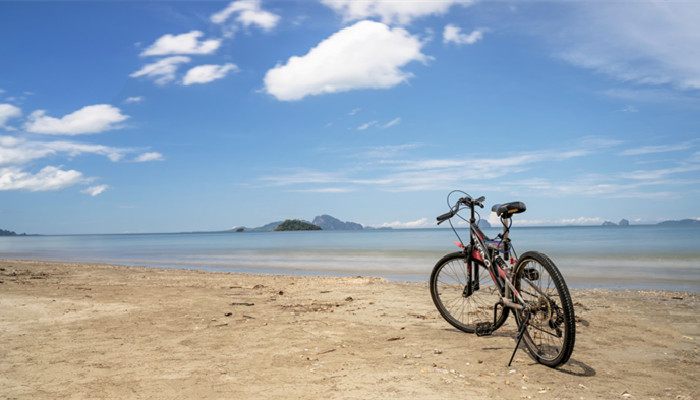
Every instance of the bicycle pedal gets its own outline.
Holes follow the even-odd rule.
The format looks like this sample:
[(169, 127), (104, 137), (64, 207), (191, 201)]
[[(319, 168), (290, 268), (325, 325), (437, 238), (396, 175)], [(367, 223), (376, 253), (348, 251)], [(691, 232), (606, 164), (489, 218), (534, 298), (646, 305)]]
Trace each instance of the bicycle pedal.
[(475, 332), (477, 336), (488, 336), (492, 335), (493, 331), (494, 331), (492, 322), (482, 322), (476, 324)]

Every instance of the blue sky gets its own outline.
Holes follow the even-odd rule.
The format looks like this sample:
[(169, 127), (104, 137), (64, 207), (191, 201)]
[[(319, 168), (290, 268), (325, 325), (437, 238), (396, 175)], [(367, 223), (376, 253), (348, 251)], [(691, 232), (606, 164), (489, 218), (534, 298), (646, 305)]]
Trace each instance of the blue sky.
[(435, 216), (446, 211), (445, 195), (455, 188), (486, 197), (488, 203), (523, 200), (529, 209), (515, 221), (522, 225), (599, 224), (626, 218), (636, 224), (700, 216), (700, 84), (700, 3), (683, 1), (535, 1), (265, 1), (241, 0), (232, 2), (88, 2), (0, 2), (0, 228), (31, 233), (103, 233), (214, 230), (260, 225), (285, 218), (311, 219), (322, 213), (372, 226), (433, 227)]

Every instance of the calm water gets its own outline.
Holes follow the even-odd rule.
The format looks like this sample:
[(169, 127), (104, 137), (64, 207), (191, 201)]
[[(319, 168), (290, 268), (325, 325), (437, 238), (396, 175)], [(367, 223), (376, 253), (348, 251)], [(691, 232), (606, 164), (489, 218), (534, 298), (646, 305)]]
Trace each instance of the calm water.
[[(338, 231), (158, 234), (89, 235), (0, 237), (0, 258), (9, 259), (105, 263), (173, 268), (189, 268), (201, 270), (336, 276), (361, 275), (381, 276), (396, 280), (427, 281), (433, 266), (443, 254), (458, 250), (452, 243), (456, 238), (450, 229), (421, 229), (415, 230)], [(700, 227), (631, 226), (627, 227), (560, 227), (514, 228), (510, 234), (518, 254), (528, 250), (538, 250), (547, 253), (561, 270), (569, 286), (576, 288), (650, 288), (700, 292)], [(484, 231), (494, 237), (498, 232), (495, 228)], [(468, 239), (466, 232), (461, 230), (462, 237)]]

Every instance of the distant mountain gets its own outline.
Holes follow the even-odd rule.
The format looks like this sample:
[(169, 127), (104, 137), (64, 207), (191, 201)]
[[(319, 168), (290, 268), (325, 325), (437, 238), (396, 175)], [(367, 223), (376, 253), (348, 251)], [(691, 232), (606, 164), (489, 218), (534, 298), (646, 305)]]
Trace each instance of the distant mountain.
[(363, 226), (360, 224), (352, 222), (344, 222), (340, 220), (329, 215), (322, 215), (314, 218), (312, 224), (320, 227), (324, 230), (362, 230)]
[(623, 220), (622, 218), (618, 224), (620, 226), (629, 226), (630, 224), (628, 220), (623, 218)]
[(664, 221), (657, 224), (659, 225), (680, 226), (696, 225), (700, 225), (700, 220), (696, 219), (685, 219), (681, 220), (672, 220)]
[(297, 231), (318, 230), (322, 230), (322, 228), (316, 225), (305, 222), (298, 220), (286, 220), (273, 230), (275, 231)]
[(493, 226), (488, 222), (490, 221), (485, 220), (481, 219), (483, 220), (479, 220), (478, 225), (479, 228), (490, 228)]

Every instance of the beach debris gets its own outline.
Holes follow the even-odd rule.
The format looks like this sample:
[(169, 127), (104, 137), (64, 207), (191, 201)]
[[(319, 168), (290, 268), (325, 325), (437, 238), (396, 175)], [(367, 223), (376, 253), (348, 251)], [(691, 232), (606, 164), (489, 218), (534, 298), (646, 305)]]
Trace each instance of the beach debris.
[(407, 314), (418, 319), (429, 320), (436, 319), (436, 317), (427, 316), (419, 314), (411, 313)]
[(234, 302), (229, 305), (238, 306), (252, 306), (256, 305), (254, 303), (244, 302)]
[(346, 302), (350, 302), (354, 300), (353, 299), (351, 296), (349, 296), (346, 298), (345, 299)]
[(584, 384), (579, 384), (579, 387), (585, 390), (589, 389), (586, 387), (588, 386), (582, 385)]
[(633, 396), (626, 390), (621, 394), (621, 397), (625, 398), (629, 398)]
[(682, 338), (688, 340), (692, 341), (693, 339), (694, 341), (693, 337), (688, 336), (684, 335), (683, 334)]
[(265, 285), (259, 284), (257, 284), (253, 286), (252, 289), (260, 289), (265, 288)]
[(226, 317), (229, 317), (233, 315), (231, 312), (227, 312), (223, 315)]
[(434, 352), (434, 354), (438, 354), (438, 355), (443, 353), (443, 351), (439, 349), (435, 349)]
[(399, 336), (395, 336), (397, 337), (392, 337), (386, 340), (389, 341), (396, 341), (405, 339), (405, 337)]

